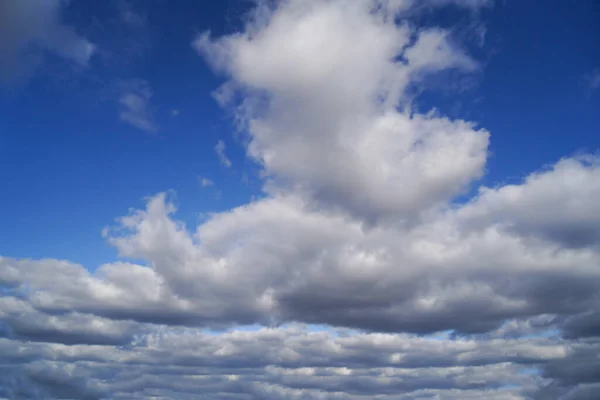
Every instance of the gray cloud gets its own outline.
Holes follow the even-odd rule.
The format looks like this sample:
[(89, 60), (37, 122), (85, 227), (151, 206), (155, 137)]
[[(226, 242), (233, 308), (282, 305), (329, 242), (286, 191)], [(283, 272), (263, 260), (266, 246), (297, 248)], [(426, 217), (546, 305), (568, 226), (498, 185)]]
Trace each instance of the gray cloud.
[[(91, 271), (69, 261), (0, 258), (0, 369), (0, 395), (9, 398), (100, 398), (123, 399), (162, 398), (253, 399), (423, 399), (562, 400), (591, 398), (598, 385), (599, 243), (599, 160), (592, 156), (562, 159), (550, 168), (531, 173), (518, 184), (479, 189), (478, 195), (461, 205), (451, 201), (481, 177), (487, 164), (489, 133), (470, 122), (410, 111), (410, 86), (448, 69), (467, 75), (480, 68), (446, 31), (433, 28), (423, 30), (395, 21), (415, 4), (409, 1), (295, 0), (260, 8), (241, 33), (214, 39), (205, 33), (194, 40), (194, 48), (227, 77), (228, 103), (247, 137), (247, 154), (263, 169), (265, 197), (233, 209), (211, 214), (203, 223), (190, 229), (176, 218), (176, 207), (164, 193), (149, 198), (146, 207), (123, 217), (104, 235), (121, 257), (143, 261), (139, 264), (114, 261)], [(149, 104), (151, 89), (141, 81), (123, 88), (121, 119), (141, 129), (154, 131)], [(224, 166), (231, 166), (222, 140), (214, 148)], [(220, 331), (241, 325), (271, 326), (257, 331)], [(472, 10), (487, 4), (483, 1), (454, 1)], [(318, 324), (321, 333), (299, 324)], [(431, 1), (429, 5), (448, 5), (449, 1)]]
[(479, 195), (472, 203), (460, 210), (459, 214), (466, 224), (486, 226), (501, 219), (505, 229), (514, 230), (523, 235), (537, 235), (567, 247), (580, 247), (597, 246), (600, 242), (600, 206), (594, 199), (600, 196), (600, 165), (597, 157), (584, 156), (577, 158), (569, 158), (561, 160), (549, 170), (531, 174), (521, 185), (507, 185), (494, 189), (481, 187)]
[(55, 397), (60, 397), (57, 393), (70, 393), (77, 398), (124, 398), (142, 398), (156, 392), (168, 397), (184, 398), (200, 391), (208, 398), (221, 399), (240, 397), (250, 399), (292, 397), (290, 398), (356, 399), (367, 398), (376, 393), (383, 399), (408, 399), (443, 393), (449, 399), (476, 398), (486, 392), (490, 398), (501, 399), (513, 391), (502, 388), (507, 384), (534, 386), (538, 378), (524, 373), (532, 362), (550, 362), (563, 356), (563, 347), (542, 339), (507, 341), (488, 340), (459, 342), (441, 339), (423, 339), (406, 335), (354, 334), (341, 337), (332, 333), (311, 333), (300, 326), (249, 332), (235, 331), (215, 336), (188, 330), (165, 329), (162, 333), (150, 334), (129, 348), (13, 342), (0, 339), (1, 361), (10, 361), (16, 367), (20, 382), (29, 384), (28, 388)]
[(71, 313), (67, 314), (51, 315), (35, 310), (30, 304), (18, 298), (5, 296), (0, 298), (0, 319), (4, 326), (5, 336), (15, 339), (49, 342), (55, 342), (67, 344), (107, 344), (122, 345), (130, 342), (135, 334), (143, 332), (138, 325), (132, 322), (109, 320), (86, 314)]
[(41, 1), (37, 0), (4, 0), (0, 5), (0, 72), (5, 77), (15, 77), (21, 70), (34, 67), (30, 65), (36, 58), (36, 50), (48, 51), (81, 65), (87, 65), (95, 50), (95, 46), (86, 39), (77, 34), (71, 27), (64, 25), (61, 21), (61, 12), (65, 2), (58, 0)]

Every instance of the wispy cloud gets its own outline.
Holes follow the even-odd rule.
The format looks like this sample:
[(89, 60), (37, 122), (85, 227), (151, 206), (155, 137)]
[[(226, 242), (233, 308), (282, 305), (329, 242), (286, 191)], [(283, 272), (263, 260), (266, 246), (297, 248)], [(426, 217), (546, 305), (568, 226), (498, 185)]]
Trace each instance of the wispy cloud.
[(587, 74), (586, 75), (584, 79), (586, 83), (587, 88), (591, 91), (595, 91), (600, 89), (600, 68), (596, 68), (595, 70)]
[(150, 101), (152, 96), (152, 91), (148, 83), (143, 80), (134, 80), (124, 84), (122, 93), (118, 101), (120, 108), (119, 116), (121, 120), (141, 130), (148, 132), (155, 133), (158, 129), (153, 116), (151, 109)]
[(226, 146), (223, 140), (219, 140), (217, 144), (214, 149), (218, 157), (221, 164), (227, 168), (230, 168), (232, 165), (232, 163), (225, 154)]
[(26, 57), (40, 49), (50, 52), (83, 66), (87, 66), (97, 47), (87, 39), (77, 33), (73, 28), (62, 23), (62, 13), (65, 2), (61, 0), (48, 0), (44, 1), (30, 0), (2, 0), (0, 4), (0, 73), (5, 79), (17, 76), (23, 69), (34, 68), (30, 65), (24, 65), (33, 60), (37, 60), (37, 57)]
[(211, 180), (205, 177), (201, 177), (199, 178), (200, 184), (203, 188), (214, 186), (214, 182)]
[(119, 16), (122, 22), (134, 28), (142, 28), (146, 27), (148, 22), (147, 15), (135, 9), (131, 3), (123, 0), (118, 3), (119, 11)]

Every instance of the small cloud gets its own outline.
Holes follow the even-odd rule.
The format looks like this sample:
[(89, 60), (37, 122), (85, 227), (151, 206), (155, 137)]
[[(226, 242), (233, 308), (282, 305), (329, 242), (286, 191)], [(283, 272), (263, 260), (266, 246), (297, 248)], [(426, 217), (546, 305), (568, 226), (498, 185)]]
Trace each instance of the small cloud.
[(172, 117), (176, 117), (180, 115), (180, 110), (176, 109), (172, 109), (171, 111), (171, 115)]
[(226, 146), (223, 140), (219, 140), (217, 144), (214, 148), (221, 164), (227, 168), (229, 168), (232, 166), (232, 162), (228, 159), (225, 153)]
[(131, 3), (123, 1), (119, 5), (119, 14), (121, 21), (128, 25), (132, 27), (139, 28), (145, 27), (147, 24), (147, 16), (133, 9), (133, 7)]
[(595, 70), (590, 73), (586, 74), (585, 79), (586, 84), (587, 88), (591, 91), (594, 91), (600, 89), (600, 68), (596, 68)]
[(153, 133), (157, 131), (157, 127), (150, 108), (150, 100), (152, 96), (152, 92), (148, 83), (143, 80), (134, 80), (126, 84), (122, 93), (118, 101), (121, 107), (119, 116), (121, 120), (139, 129)]
[(201, 186), (205, 188), (208, 187), (214, 186), (214, 182), (213, 181), (209, 179), (204, 177), (200, 177), (200, 182)]

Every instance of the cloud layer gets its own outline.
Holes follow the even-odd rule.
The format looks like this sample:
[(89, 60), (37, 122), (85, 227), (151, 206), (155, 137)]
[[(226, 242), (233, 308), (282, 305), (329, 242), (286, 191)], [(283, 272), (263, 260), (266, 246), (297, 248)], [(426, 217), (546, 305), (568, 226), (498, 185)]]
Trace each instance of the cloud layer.
[[(397, 0), (292, 0), (274, 3), (260, 2), (243, 32), (213, 39), (208, 32), (195, 38), (193, 46), (227, 80), (217, 96), (234, 114), (247, 137), (247, 155), (262, 167), (265, 197), (214, 216), (191, 230), (175, 218), (176, 207), (165, 193), (149, 198), (146, 207), (119, 219), (105, 235), (121, 256), (144, 263), (111, 262), (92, 272), (66, 261), (0, 259), (0, 363), (6, 372), (0, 380), (0, 398), (196, 398), (199, 392), (206, 399), (541, 399), (584, 400), (598, 392), (600, 336), (600, 204), (600, 160), (594, 156), (566, 157), (550, 167), (530, 174), (518, 184), (479, 188), (469, 201), (456, 202), (485, 172), (490, 133), (470, 122), (412, 110), (413, 91), (431, 76), (447, 71), (470, 75), (480, 68), (447, 30), (416, 27), (408, 17), (424, 6)], [(123, 98), (123, 114), (132, 125), (146, 109), (132, 96)], [(455, 5), (475, 11), (488, 1), (428, 1), (427, 7)], [(230, 165), (222, 140), (215, 149), (225, 167)], [(143, 88), (132, 94), (147, 100), (150, 94)], [(270, 326), (245, 332), (240, 326)]]

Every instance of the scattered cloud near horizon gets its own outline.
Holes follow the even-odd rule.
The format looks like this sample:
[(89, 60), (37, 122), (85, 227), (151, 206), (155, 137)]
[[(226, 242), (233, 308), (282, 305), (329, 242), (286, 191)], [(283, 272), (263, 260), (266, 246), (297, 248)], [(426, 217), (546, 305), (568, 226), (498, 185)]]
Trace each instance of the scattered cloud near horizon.
[(214, 182), (211, 180), (205, 177), (200, 177), (200, 183), (202, 187), (209, 187), (214, 186)]

